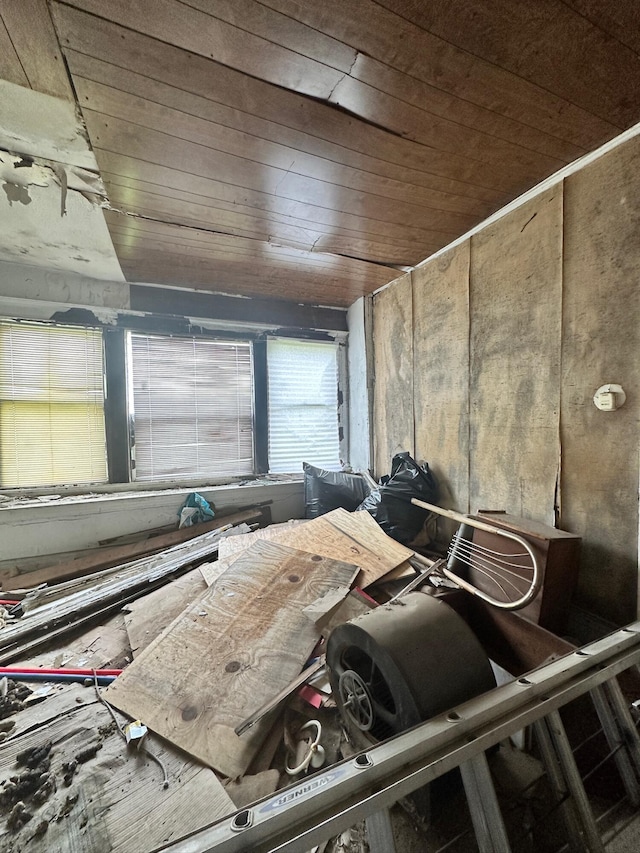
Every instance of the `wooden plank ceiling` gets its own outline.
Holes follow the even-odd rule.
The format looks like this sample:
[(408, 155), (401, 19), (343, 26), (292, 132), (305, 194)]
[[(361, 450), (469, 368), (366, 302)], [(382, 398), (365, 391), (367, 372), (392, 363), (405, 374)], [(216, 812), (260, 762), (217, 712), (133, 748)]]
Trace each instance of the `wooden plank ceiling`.
[[(640, 30), (635, 0), (458, 0), (109, 0), (52, 0), (50, 7), (58, 38), (113, 207), (106, 219), (126, 280), (341, 306), (391, 280), (548, 175), (640, 120)], [(18, 83), (29, 73), (5, 14), (0, 43), (7, 44), (0, 73)]]

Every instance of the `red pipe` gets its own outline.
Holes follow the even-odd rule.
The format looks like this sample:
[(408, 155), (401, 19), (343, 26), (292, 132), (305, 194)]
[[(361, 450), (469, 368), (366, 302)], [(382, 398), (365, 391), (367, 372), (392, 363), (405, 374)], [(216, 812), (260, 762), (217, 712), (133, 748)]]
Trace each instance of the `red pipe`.
[[(33, 674), (64, 675), (63, 674), (84, 676), (91, 678), (95, 670), (84, 668), (77, 669), (67, 668), (29, 668), (18, 666), (12, 667), (0, 667), (0, 677), (5, 675), (9, 676), (13, 673)], [(97, 676), (117, 676), (122, 673), (122, 669), (96, 669), (95, 671)]]
[(20, 603), (20, 600), (0, 599), (0, 606), (14, 606)]

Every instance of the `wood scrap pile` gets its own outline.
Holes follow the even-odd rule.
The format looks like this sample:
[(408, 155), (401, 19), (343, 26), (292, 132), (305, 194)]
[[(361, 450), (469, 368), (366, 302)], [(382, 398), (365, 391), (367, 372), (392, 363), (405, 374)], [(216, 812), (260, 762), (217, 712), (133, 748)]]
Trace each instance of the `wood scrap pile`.
[[(58, 584), (3, 592), (20, 597), (22, 617), (0, 629), (0, 665), (11, 661), (22, 668), (85, 668), (87, 675), (105, 665), (123, 670), (104, 691), (91, 676), (88, 686), (43, 684), (34, 689), (31, 706), (15, 715), (0, 749), (0, 808), (0, 848), (15, 850), (120, 850), (151, 851), (291, 782), (303, 724), (316, 718), (324, 724), (323, 749), (327, 762), (339, 758), (340, 726), (325, 685), (298, 690), (308, 679), (310, 660), (321, 674), (322, 638), (335, 625), (375, 605), (376, 584), (415, 573), (408, 562), (414, 553), (385, 535), (368, 513), (336, 510), (319, 518), (250, 530), (246, 525), (233, 531), (192, 529), (192, 539), (167, 544), (132, 559), (132, 543), (113, 547), (129, 549), (126, 562), (87, 573), (90, 557), (83, 557), (79, 573), (72, 577), (68, 565), (56, 577)], [(39, 803), (5, 794), (20, 776), (19, 757), (26, 750), (47, 746), (47, 796)], [(142, 751), (125, 744), (125, 724), (138, 719), (149, 729)], [(301, 773), (312, 771), (315, 765), (305, 761)]]

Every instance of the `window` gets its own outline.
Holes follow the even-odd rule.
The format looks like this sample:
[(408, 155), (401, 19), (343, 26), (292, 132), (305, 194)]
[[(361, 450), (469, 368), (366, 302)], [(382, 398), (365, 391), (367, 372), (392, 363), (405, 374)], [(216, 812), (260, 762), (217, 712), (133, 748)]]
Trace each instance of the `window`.
[(302, 462), (307, 461), (316, 466), (336, 470), (340, 468), (339, 437), (337, 407), (337, 348), (336, 344), (273, 338), (267, 344), (268, 382), (269, 469), (273, 473), (302, 471)]
[(221, 481), (268, 471), (275, 473), (300, 473), (304, 461), (330, 469), (340, 468), (338, 417), (338, 345), (332, 342), (257, 337), (254, 341), (211, 337), (150, 334), (109, 326), (103, 329), (0, 320), (0, 488), (30, 488), (84, 484), (202, 480)]
[(228, 476), (252, 474), (254, 470), (253, 443), (253, 380), (250, 342), (225, 342), (196, 338), (176, 338), (130, 334), (129, 364), (130, 414), (133, 418), (135, 435), (135, 480), (150, 480), (174, 477)]
[(102, 336), (100, 330), (21, 323), (0, 322), (0, 486), (5, 487), (28, 487), (76, 483), (107, 482), (105, 436)]

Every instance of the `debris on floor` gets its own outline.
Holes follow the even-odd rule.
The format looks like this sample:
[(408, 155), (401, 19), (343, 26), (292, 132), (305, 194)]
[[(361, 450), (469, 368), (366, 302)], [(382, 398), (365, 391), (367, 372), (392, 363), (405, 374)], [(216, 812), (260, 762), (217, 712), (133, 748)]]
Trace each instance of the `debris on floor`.
[[(337, 509), (312, 519), (270, 525), (267, 509), (258, 506), (183, 528), (139, 537), (126, 537), (61, 565), (20, 575), (15, 590), (5, 577), (5, 600), (14, 601), (0, 630), (0, 848), (12, 853), (80, 850), (149, 853), (340, 761), (363, 747), (359, 737), (379, 740), (366, 724), (367, 697), (381, 690), (369, 711), (387, 719), (389, 734), (402, 728), (390, 670), (369, 660), (375, 645), (368, 637), (379, 623), (380, 644), (395, 611), (407, 614), (425, 599), (416, 590), (429, 585), (431, 610), (444, 595), (452, 605), (450, 636), (471, 613), (459, 589), (438, 588), (438, 561), (426, 559), (385, 534), (369, 513)], [(407, 843), (396, 850), (468, 849), (470, 828), (464, 828), (460, 847), (417, 797), (391, 822)], [(540, 762), (518, 751), (501, 749), (495, 756), (496, 774), (506, 792), (518, 786), (528, 792), (517, 802), (517, 815), (536, 815)], [(314, 849), (345, 852), (370, 850), (365, 821)], [(326, 665), (328, 637), (351, 637), (346, 625), (362, 640), (352, 641), (345, 671)], [(430, 674), (447, 655), (447, 632), (438, 656), (421, 662)], [(447, 666), (465, 670), (453, 653)], [(424, 702), (431, 699), (430, 685), (425, 685)]]

